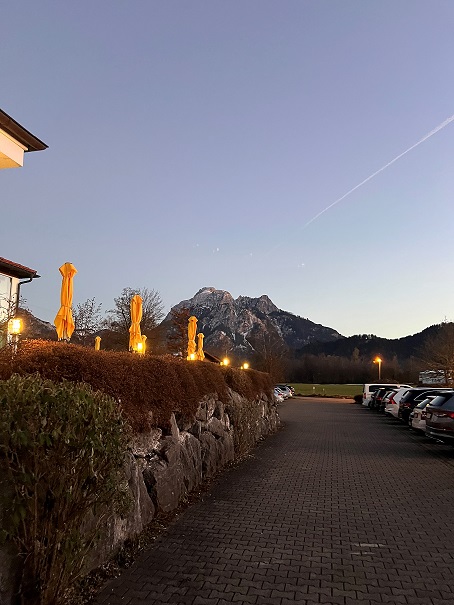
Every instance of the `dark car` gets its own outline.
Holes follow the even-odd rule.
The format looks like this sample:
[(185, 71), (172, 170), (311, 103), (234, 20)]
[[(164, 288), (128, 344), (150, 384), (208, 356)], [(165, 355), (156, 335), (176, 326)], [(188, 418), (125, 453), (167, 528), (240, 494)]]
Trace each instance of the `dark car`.
[(378, 389), (372, 394), (369, 406), (371, 409), (375, 409), (377, 411), (381, 411), (381, 406), (383, 398), (390, 389), (389, 385)]
[(409, 418), (411, 413), (417, 404), (425, 399), (428, 395), (436, 395), (451, 390), (446, 388), (428, 387), (415, 387), (409, 389), (402, 397), (399, 403), (398, 419), (399, 418), (407, 424), (409, 422)]
[(450, 390), (438, 395), (425, 407), (426, 417), (426, 436), (448, 444), (454, 445), (454, 390)]

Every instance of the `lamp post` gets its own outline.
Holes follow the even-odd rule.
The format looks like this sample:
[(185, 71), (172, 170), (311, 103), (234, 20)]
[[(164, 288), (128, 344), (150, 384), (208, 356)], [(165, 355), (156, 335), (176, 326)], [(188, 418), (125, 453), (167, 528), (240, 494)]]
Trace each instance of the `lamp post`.
[(378, 380), (381, 380), (381, 369), (382, 359), (378, 356), (374, 359), (374, 363), (378, 364)]

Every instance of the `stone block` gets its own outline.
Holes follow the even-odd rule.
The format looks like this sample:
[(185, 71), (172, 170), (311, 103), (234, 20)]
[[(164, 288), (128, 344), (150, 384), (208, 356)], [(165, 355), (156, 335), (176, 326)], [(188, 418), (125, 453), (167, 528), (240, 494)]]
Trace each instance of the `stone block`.
[(222, 421), (213, 416), (214, 417), (211, 417), (207, 424), (207, 430), (211, 433), (217, 437), (222, 437), (226, 431), (226, 428)]

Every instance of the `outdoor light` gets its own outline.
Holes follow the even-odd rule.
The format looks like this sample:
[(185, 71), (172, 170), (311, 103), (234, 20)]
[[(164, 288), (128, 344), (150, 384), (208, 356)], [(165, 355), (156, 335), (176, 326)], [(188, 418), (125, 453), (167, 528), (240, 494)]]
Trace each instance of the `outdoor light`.
[(191, 361), (196, 359), (196, 355), (193, 353), (191, 353), (188, 358), (190, 361), (191, 359)]
[(374, 359), (374, 363), (378, 364), (378, 380), (382, 379), (381, 378), (381, 369), (382, 359), (378, 356)]
[(142, 353), (143, 351), (143, 342), (138, 342), (137, 345), (137, 351), (138, 353)]
[(20, 318), (13, 318), (9, 320), (8, 325), (8, 333), (11, 335), (18, 335), (20, 334), (22, 329), (21, 320)]
[(224, 358), (222, 362), (221, 361), (221, 365), (223, 365), (228, 366), (230, 362), (230, 360), (228, 358)]
[(249, 363), (245, 362), (241, 367), (241, 369), (245, 369), (243, 370), (249, 369)]

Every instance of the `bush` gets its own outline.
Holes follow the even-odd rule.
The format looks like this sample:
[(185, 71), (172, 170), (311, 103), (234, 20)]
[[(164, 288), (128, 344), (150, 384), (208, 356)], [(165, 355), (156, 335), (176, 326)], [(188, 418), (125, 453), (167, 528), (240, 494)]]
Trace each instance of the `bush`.
[(353, 399), (354, 399), (355, 403), (362, 404), (363, 400), (363, 396), (362, 394), (358, 394), (356, 395), (355, 395)]
[[(86, 556), (97, 537), (99, 525), (115, 510), (119, 512), (127, 504), (126, 483), (122, 474), (128, 439), (128, 431), (117, 404), (113, 399), (84, 385), (63, 381), (57, 384), (38, 375), (23, 377), (16, 375), (0, 383), (0, 470), (3, 484), (0, 495), (3, 514), (1, 533), (3, 539), (14, 543), (23, 560), (21, 595), (24, 603), (38, 605), (56, 605), (65, 601), (65, 589), (81, 574)], [(87, 525), (87, 516), (92, 522)]]
[(22, 343), (16, 356), (0, 353), (0, 380), (9, 378), (12, 373), (24, 375), (38, 372), (41, 376), (57, 382), (64, 379), (74, 382), (84, 382), (116, 399), (121, 405), (124, 416), (136, 432), (146, 431), (151, 426), (169, 429), (172, 411), (188, 419), (194, 418), (199, 404), (204, 396), (216, 393), (223, 402), (227, 400), (227, 385), (252, 401), (263, 392), (271, 397), (272, 385), (267, 374), (250, 370), (245, 371), (233, 368), (225, 368), (210, 362), (191, 362), (170, 356), (134, 355), (127, 352), (98, 351), (77, 345), (46, 341), (30, 341)]

